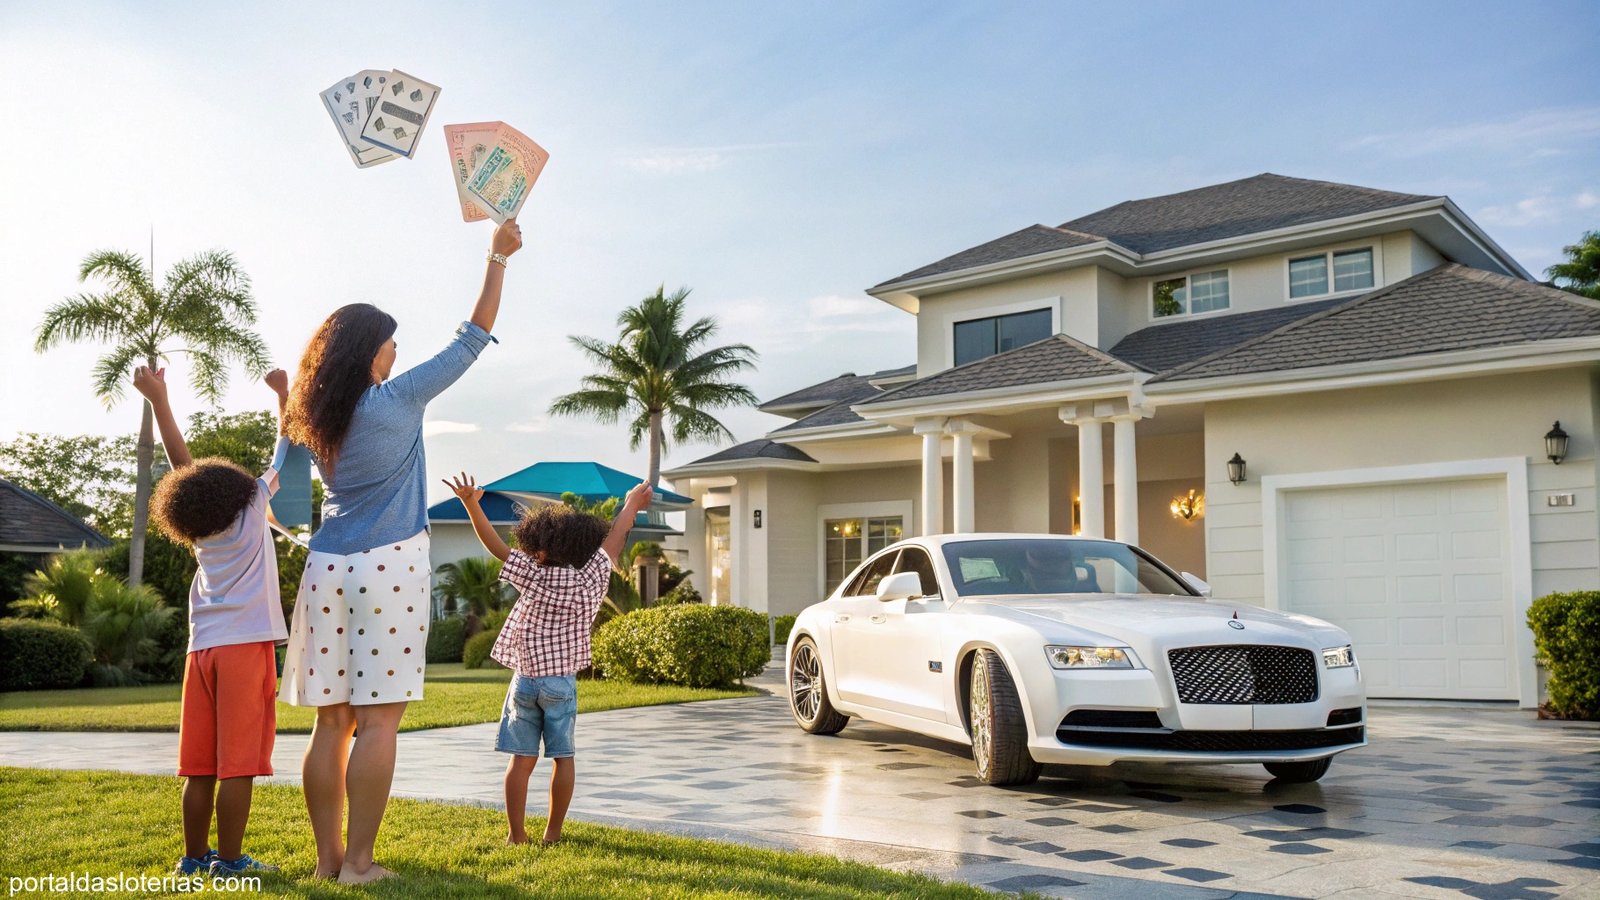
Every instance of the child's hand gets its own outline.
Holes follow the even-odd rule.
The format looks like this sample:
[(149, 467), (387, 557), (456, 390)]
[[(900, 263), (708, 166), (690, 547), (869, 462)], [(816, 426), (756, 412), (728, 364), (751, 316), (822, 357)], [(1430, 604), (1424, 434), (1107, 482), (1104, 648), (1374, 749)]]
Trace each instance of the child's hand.
[(287, 397), (289, 390), (288, 374), (282, 369), (273, 369), (266, 374), (264, 378), (266, 385), (270, 388), (281, 398)]
[(164, 368), (154, 369), (148, 366), (137, 366), (133, 374), (133, 384), (136, 390), (153, 404), (158, 405), (167, 402), (167, 387), (164, 380)]
[(501, 254), (508, 257), (516, 252), (522, 245), (521, 231), (514, 218), (509, 218), (499, 225), (493, 235), (491, 245), (491, 252)]
[(463, 472), (457, 478), (441, 479), (465, 505), (476, 504), (484, 494), (484, 490), (475, 484), (475, 480)]
[(651, 486), (644, 481), (629, 490), (624, 500), (624, 507), (637, 511), (645, 509), (650, 504), (654, 492)]

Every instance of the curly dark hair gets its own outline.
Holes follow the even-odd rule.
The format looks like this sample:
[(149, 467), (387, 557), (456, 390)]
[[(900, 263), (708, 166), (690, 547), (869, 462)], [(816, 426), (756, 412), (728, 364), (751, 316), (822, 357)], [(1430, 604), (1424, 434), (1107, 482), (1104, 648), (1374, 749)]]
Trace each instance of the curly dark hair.
[(610, 529), (610, 523), (591, 513), (583, 512), (565, 504), (550, 504), (526, 511), (513, 533), (519, 548), (541, 564), (574, 567), (584, 566), (601, 547)]
[(285, 433), (295, 442), (312, 450), (320, 466), (332, 471), (359, 399), (373, 384), (372, 368), (375, 357), (398, 327), (395, 318), (368, 303), (344, 305), (329, 316), (313, 336), (301, 358), (284, 416)]
[(257, 479), (232, 461), (218, 458), (204, 458), (170, 472), (157, 483), (150, 501), (151, 521), (164, 533), (177, 542), (189, 544), (222, 532), (231, 526), (247, 508), (255, 493)]

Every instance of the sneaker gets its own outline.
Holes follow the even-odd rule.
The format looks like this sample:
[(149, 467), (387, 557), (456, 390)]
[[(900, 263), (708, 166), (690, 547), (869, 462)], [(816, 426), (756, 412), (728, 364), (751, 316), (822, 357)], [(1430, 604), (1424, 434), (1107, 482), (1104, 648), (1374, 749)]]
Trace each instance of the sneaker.
[(181, 877), (207, 873), (211, 865), (218, 857), (215, 850), (208, 849), (203, 857), (197, 858), (185, 856), (180, 858), (173, 871), (172, 875)]
[(211, 862), (209, 870), (210, 875), (213, 879), (251, 873), (272, 872), (279, 872), (279, 867), (263, 863), (246, 854), (235, 860), (226, 860), (218, 856)]

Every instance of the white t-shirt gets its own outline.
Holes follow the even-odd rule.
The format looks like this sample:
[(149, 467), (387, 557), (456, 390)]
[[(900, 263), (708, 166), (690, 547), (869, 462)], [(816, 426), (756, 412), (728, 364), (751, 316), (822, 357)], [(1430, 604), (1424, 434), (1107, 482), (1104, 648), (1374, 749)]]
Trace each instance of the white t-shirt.
[(280, 436), (270, 468), (259, 479), (248, 506), (228, 529), (195, 542), (194, 550), (199, 566), (191, 585), (189, 619), (191, 626), (189, 652), (220, 646), (286, 640), (287, 634), (281, 603), (278, 571), (273, 540), (267, 522), (268, 503), (278, 488), (278, 473), (290, 442)]

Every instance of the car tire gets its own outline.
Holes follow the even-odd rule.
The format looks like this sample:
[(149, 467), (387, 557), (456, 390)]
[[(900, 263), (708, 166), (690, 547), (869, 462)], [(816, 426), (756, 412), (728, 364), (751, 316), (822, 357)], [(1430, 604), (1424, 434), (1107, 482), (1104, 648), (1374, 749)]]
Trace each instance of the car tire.
[(1043, 766), (1031, 758), (1027, 745), (1027, 730), (1020, 700), (1014, 682), (999, 655), (992, 650), (982, 649), (975, 654), (972, 665), (969, 694), (969, 730), (979, 780), (992, 785), (1018, 785), (1032, 783), (1039, 778)]
[(835, 734), (844, 728), (850, 718), (835, 710), (829, 700), (817, 646), (809, 636), (802, 636), (796, 640), (788, 669), (787, 680), (792, 715), (799, 726), (808, 733), (823, 735)]
[(1263, 763), (1266, 770), (1277, 780), (1289, 783), (1312, 783), (1322, 778), (1330, 768), (1332, 757), (1328, 757), (1317, 760), (1305, 761)]

